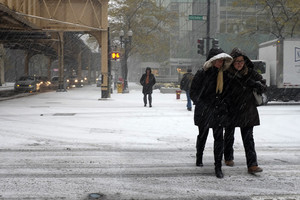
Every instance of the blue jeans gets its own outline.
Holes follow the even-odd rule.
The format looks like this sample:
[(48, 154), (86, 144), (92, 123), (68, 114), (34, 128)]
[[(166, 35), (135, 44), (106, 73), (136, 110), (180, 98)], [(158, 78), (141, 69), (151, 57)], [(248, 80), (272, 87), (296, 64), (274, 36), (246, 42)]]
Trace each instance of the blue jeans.
[(192, 105), (190, 95), (189, 90), (186, 91), (187, 101), (187, 108), (192, 108)]

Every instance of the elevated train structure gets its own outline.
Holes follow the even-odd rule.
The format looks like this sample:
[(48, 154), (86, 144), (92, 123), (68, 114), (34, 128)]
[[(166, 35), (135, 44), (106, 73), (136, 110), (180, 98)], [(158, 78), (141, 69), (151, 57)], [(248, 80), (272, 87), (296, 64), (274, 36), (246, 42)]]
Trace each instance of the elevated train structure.
[[(66, 71), (70, 70), (67, 66), (73, 66), (77, 76), (82, 77), (82, 71), (86, 69), (88, 72), (88, 76), (91, 76), (91, 58), (96, 55), (81, 41), (80, 37), (85, 34), (95, 37), (98, 42), (101, 49), (101, 56), (99, 53), (100, 61), (96, 69), (101, 69), (101, 74), (103, 78), (101, 88), (101, 94), (102, 98), (106, 98), (110, 97), (109, 82), (108, 57), (108, 0), (13, 0), (0, 0), (0, 83), (3, 83), (5, 75), (4, 64), (5, 54), (3, 53), (5, 49), (19, 49), (25, 51), (24, 75), (29, 75), (29, 63), (31, 58), (37, 54), (41, 54), (47, 57), (49, 61), (48, 77), (51, 76), (50, 69), (51, 63), (58, 62), (59, 91), (63, 91), (63, 82)], [(99, 76), (94, 70), (93, 77)]]

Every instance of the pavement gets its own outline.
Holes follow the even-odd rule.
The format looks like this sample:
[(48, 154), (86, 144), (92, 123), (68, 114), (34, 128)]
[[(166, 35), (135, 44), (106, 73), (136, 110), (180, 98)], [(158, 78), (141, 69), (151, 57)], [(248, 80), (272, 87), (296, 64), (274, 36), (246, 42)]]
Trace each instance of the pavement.
[[(0, 200), (15, 200), (19, 199), (40, 200), (58, 199), (83, 200), (95, 199), (106, 200), (300, 200), (300, 147), (296, 139), (293, 145), (288, 144), (274, 133), (273, 140), (260, 136), (257, 148), (260, 166), (265, 170), (261, 173), (256, 175), (248, 174), (245, 162), (245, 155), (240, 139), (236, 137), (235, 150), (235, 167), (223, 166), (224, 179), (217, 179), (214, 174), (212, 137), (210, 133), (204, 155), (204, 167), (195, 167), (195, 142), (197, 131), (196, 127), (192, 124), (193, 113), (185, 110), (186, 101), (183, 94), (180, 100), (175, 100), (175, 94), (161, 94), (155, 90), (153, 108), (143, 108), (141, 89), (139, 85), (131, 85), (129, 89), (134, 90), (126, 94), (113, 94), (111, 99), (100, 100), (100, 90), (93, 85), (82, 88), (76, 88), (63, 93), (51, 92), (38, 94), (33, 96), (4, 101), (0, 102), (1, 115), (0, 137), (2, 141), (0, 149)], [(295, 118), (299, 118), (299, 107), (291, 111), (285, 106), (281, 111), (275, 110), (269, 106), (259, 111), (272, 119), (283, 118), (291, 115)], [(296, 126), (289, 130), (300, 130)], [(284, 135), (287, 139), (292, 136)]]

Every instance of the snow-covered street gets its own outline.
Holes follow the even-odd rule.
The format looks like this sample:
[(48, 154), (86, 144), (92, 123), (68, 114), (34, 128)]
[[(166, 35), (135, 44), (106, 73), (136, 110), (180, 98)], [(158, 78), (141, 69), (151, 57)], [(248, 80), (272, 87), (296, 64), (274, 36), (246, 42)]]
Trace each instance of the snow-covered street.
[(254, 127), (254, 136), (259, 164), (264, 170), (259, 176), (254, 176), (247, 173), (246, 161), (239, 129), (236, 129), (235, 150), (235, 167), (223, 166), (224, 179), (217, 179), (214, 174), (213, 147), (213, 136), (209, 134), (204, 155), (204, 167), (195, 167), (195, 142), (198, 130), (193, 121), (193, 113), (186, 110), (186, 98), (184, 93), (178, 101), (175, 94), (161, 94), (158, 89), (153, 92), (153, 108), (143, 106), (141, 87), (132, 83), (129, 85), (130, 93), (124, 94), (113, 93), (110, 99), (101, 99), (101, 90), (95, 85), (72, 89), (67, 92), (47, 92), (0, 102), (0, 199), (88, 199), (89, 193), (100, 193), (106, 195), (100, 199), (129, 199), (133, 200), (146, 199), (192, 199), (211, 199), (296, 200), (300, 200), (300, 105), (269, 105), (259, 107), (261, 126)]

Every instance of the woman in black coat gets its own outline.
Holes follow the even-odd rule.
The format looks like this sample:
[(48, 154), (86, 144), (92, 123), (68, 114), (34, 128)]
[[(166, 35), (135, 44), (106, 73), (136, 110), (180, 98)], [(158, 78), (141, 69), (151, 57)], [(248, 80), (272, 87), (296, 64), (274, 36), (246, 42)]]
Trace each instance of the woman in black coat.
[(196, 166), (203, 166), (202, 159), (205, 145), (209, 130), (209, 128), (213, 128), (214, 144), (215, 173), (218, 178), (223, 178), (223, 174), (221, 170), (221, 164), (223, 153), (223, 128), (227, 126), (228, 118), (228, 107), (230, 99), (228, 97), (229, 84), (228, 83), (229, 80), (225, 72), (232, 62), (232, 58), (221, 49), (212, 48), (209, 52), (207, 59), (202, 69), (198, 70), (193, 79), (190, 91), (190, 97), (195, 105), (194, 122), (198, 127), (199, 133), (197, 138), (196, 147), (197, 152), (196, 155)]
[(229, 166), (234, 166), (233, 157), (233, 151), (234, 135), (235, 127), (240, 127), (242, 137), (247, 160), (248, 172), (251, 173), (261, 172), (263, 170), (259, 167), (258, 167), (254, 141), (253, 136), (253, 127), (259, 125), (260, 125), (260, 121), (255, 98), (253, 94), (253, 89), (260, 93), (264, 92), (265, 88), (263, 84), (262, 76), (257, 72), (252, 68), (254, 68), (253, 64), (249, 58), (239, 49), (235, 48), (230, 54), (234, 59), (232, 64), (228, 70), (228, 75), (230, 79), (231, 97), (230, 111), (231, 125), (225, 129), (225, 143), (224, 150), (225, 164)]
[(151, 68), (147, 66), (145, 74), (143, 74), (140, 80), (140, 82), (143, 87), (142, 92), (144, 95), (143, 99), (145, 108), (147, 105), (147, 96), (148, 94), (149, 106), (150, 107), (152, 107), (152, 96), (153, 86), (155, 85), (156, 81), (155, 77), (151, 72)]

